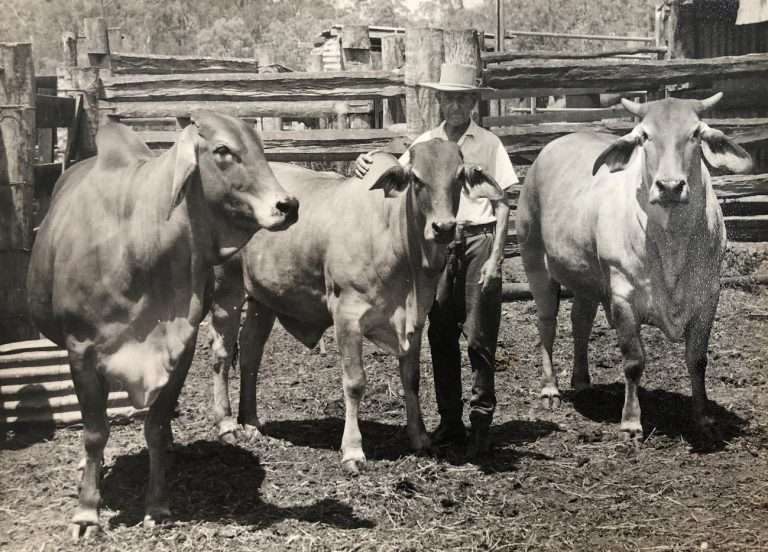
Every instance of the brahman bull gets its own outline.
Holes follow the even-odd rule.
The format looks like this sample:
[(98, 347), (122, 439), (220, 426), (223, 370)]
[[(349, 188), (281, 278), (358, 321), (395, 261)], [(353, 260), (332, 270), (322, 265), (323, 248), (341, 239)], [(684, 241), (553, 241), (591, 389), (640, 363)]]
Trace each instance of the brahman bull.
[[(238, 421), (249, 438), (260, 435), (256, 404), (256, 380), (264, 346), (276, 318), (296, 338), (311, 348), (333, 324), (341, 357), (346, 415), (341, 447), (343, 468), (356, 474), (365, 461), (357, 413), (366, 383), (362, 359), (363, 336), (397, 357), (405, 394), (408, 436), (416, 452), (431, 448), (419, 405), (419, 355), (423, 325), (434, 298), (437, 282), (445, 262), (448, 244), (454, 236), (461, 186), (466, 186), (471, 197), (501, 198), (500, 187), (483, 173), (465, 167), (457, 144), (437, 139), (412, 145), (410, 165), (403, 167), (391, 155), (379, 153), (365, 181), (283, 165), (272, 165), (279, 180), (302, 202), (302, 219), (284, 233), (255, 236), (241, 253), (247, 300), (246, 320), (240, 334), (241, 395)], [(214, 382), (214, 411), (221, 435), (236, 431), (228, 398), (226, 374), (232, 357), (243, 300), (243, 277), (237, 267), (219, 267), (212, 319), (212, 344), (216, 356)]]
[(98, 155), (67, 170), (58, 180), (50, 207), (36, 237), (27, 278), (30, 311), (42, 333), (68, 351), (71, 372), (83, 416), (86, 459), (79, 496), (79, 506), (72, 520), (73, 537), (98, 526), (102, 454), (109, 434), (106, 412), (108, 390), (113, 386), (126, 389), (135, 408), (150, 407), (144, 430), (151, 460), (145, 522), (151, 524), (170, 515), (165, 479), (164, 453), (171, 437), (170, 418), (192, 358), (199, 324), (206, 313), (210, 298), (211, 268), (239, 250), (259, 228), (284, 229), (297, 219), (298, 204), (278, 183), (264, 157), (262, 144), (255, 130), (238, 119), (210, 112), (199, 112), (171, 149), (156, 158), (130, 128), (114, 123), (105, 125), (97, 135)]
[(573, 292), (572, 322), (574, 341), (574, 363), (571, 384), (577, 391), (590, 385), (587, 353), (588, 341), (598, 304), (602, 303), (609, 321), (616, 330), (624, 360), (625, 398), (620, 429), (624, 436), (638, 440), (642, 435), (638, 388), (645, 361), (640, 334), (641, 323), (659, 327), (671, 341), (685, 340), (687, 368), (691, 379), (694, 421), (705, 436), (713, 437), (713, 421), (706, 413), (707, 399), (704, 382), (709, 337), (719, 298), (719, 273), (727, 239), (722, 216), (704, 160), (715, 166), (743, 173), (751, 167), (751, 157), (737, 144), (699, 119), (699, 115), (719, 102), (721, 93), (704, 100), (668, 99), (642, 104), (623, 99), (624, 108), (641, 119), (630, 133), (620, 138), (594, 133), (577, 133), (557, 139), (544, 148), (527, 175), (518, 206), (517, 229), (525, 269), (537, 307), (543, 370), (542, 402), (550, 406), (559, 405), (559, 393), (551, 359), (561, 283)]

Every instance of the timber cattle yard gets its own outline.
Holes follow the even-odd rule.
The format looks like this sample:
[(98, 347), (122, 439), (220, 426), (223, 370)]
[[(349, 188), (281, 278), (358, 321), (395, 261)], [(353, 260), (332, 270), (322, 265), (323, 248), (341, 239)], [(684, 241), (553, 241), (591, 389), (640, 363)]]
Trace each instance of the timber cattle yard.
[[(505, 50), (496, 36), (472, 30), (336, 25), (322, 36), (302, 73), (276, 63), (264, 52), (256, 59), (123, 53), (120, 30), (95, 17), (63, 36), (63, 62), (54, 76), (35, 75), (30, 43), (0, 43), (0, 308), (0, 551), (468, 550), (639, 551), (768, 550), (768, 103), (768, 22), (736, 26), (737, 2), (724, 2), (714, 13), (706, 1), (668, 0), (656, 8), (654, 37), (615, 37), (538, 33), (553, 38), (620, 40), (618, 47), (593, 53)], [(354, 328), (359, 300), (327, 314), (313, 307), (298, 322), (282, 311), (263, 350), (255, 393), (260, 427), (233, 420), (256, 420), (253, 388), (240, 389), (237, 361), (259, 355), (227, 338), (246, 316), (275, 316), (255, 299), (241, 318), (241, 271), (219, 263), (245, 244), (251, 272), (268, 263), (255, 247), (299, 228), (311, 203), (349, 185), (355, 158), (373, 150), (402, 155), (417, 136), (441, 122), (434, 89), (442, 65), (479, 65), (477, 123), (499, 137), (521, 181), (507, 191), (511, 213), (502, 269), (502, 313), (496, 353), (496, 403), (488, 453), (470, 455), (464, 445), (430, 446), (417, 417), (419, 407), (428, 433), (440, 424), (427, 332), (422, 336), (417, 368), (421, 383), (416, 395), (405, 357), (419, 345), (373, 335), (402, 359), (362, 339), (363, 393), (342, 362), (357, 363)], [(617, 237), (628, 217), (646, 221), (641, 238), (610, 252), (612, 232), (586, 222), (556, 239), (572, 244), (590, 232), (580, 266), (609, 266), (610, 278), (588, 340), (589, 374), (574, 359), (574, 321), (584, 321), (586, 287), (548, 240), (553, 219), (537, 212), (563, 152), (576, 152), (568, 166), (603, 184), (637, 186), (636, 211), (613, 211)], [(429, 233), (453, 231), (449, 207), (419, 199), (417, 213), (402, 226), (419, 256), (387, 290), (383, 316), (419, 335), (428, 262), (441, 247)], [(409, 172), (388, 155), (364, 182), (381, 203), (411, 209)], [(500, 190), (473, 178), (452, 144), (442, 152), (451, 171), (492, 196)], [(653, 155), (670, 146), (693, 153), (694, 168), (681, 175), (653, 167), (685, 156)], [(212, 316), (204, 316), (215, 263), (217, 286), (228, 276), (236, 285), (235, 298), (216, 296)], [(638, 269), (644, 248), (659, 248), (676, 269)], [(462, 354), (465, 426), (473, 372), (465, 350)], [(326, 255), (374, 248), (351, 233), (357, 242), (341, 249), (325, 242)], [(282, 288), (280, 279), (271, 290), (287, 305), (301, 294)], [(348, 289), (334, 283), (325, 301), (339, 305)], [(581, 150), (573, 132), (603, 132)], [(268, 277), (246, 276), (252, 300)], [(550, 192), (548, 209), (565, 209), (566, 197)], [(640, 330), (631, 314), (655, 308)], [(423, 157), (410, 161), (421, 177), (431, 166)], [(331, 322), (315, 348), (304, 347), (288, 330), (310, 343)], [(114, 241), (121, 218), (139, 217)], [(555, 329), (551, 356), (538, 343)], [(421, 187), (452, 189), (450, 177)], [(561, 308), (549, 319), (536, 310), (554, 304)], [(234, 417), (222, 411), (227, 384)], [(240, 339), (265, 331), (243, 324)], [(508, 40), (537, 33), (520, 30), (501, 34)], [(410, 152), (441, 151), (429, 141)], [(359, 279), (347, 288), (363, 297)], [(243, 185), (238, 174), (260, 174)], [(354, 220), (340, 212), (333, 223)], [(307, 182), (294, 190), (296, 173)]]

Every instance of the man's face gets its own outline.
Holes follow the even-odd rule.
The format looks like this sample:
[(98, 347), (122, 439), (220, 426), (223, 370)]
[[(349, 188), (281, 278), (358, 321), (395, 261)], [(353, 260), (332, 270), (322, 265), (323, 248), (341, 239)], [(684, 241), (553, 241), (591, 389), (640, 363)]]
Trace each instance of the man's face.
[(447, 123), (453, 126), (459, 126), (470, 121), (471, 114), (476, 102), (476, 96), (474, 92), (452, 92), (438, 91), (437, 98), (442, 113)]

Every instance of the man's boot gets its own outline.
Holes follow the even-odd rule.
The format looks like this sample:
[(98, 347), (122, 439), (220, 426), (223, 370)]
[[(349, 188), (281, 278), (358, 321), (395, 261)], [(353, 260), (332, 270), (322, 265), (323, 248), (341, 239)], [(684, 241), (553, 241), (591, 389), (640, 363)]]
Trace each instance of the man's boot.
[(462, 421), (460, 416), (441, 416), (440, 424), (432, 434), (431, 439), (432, 445), (437, 446), (444, 446), (450, 444), (456, 444), (463, 445), (466, 441), (466, 429)]

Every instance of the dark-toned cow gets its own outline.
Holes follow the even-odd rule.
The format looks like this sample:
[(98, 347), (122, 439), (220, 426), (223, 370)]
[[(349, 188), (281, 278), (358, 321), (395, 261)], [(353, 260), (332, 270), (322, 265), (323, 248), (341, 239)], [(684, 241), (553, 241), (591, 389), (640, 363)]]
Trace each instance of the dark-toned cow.
[(706, 414), (707, 399), (704, 382), (709, 337), (719, 298), (719, 272), (727, 240), (723, 220), (704, 159), (714, 166), (742, 172), (751, 168), (751, 156), (728, 138), (699, 119), (698, 115), (718, 102), (722, 93), (704, 101), (669, 99), (643, 104), (621, 100), (627, 110), (642, 119), (630, 133), (620, 138), (594, 133), (579, 133), (557, 139), (544, 148), (527, 175), (518, 208), (517, 227), (525, 269), (537, 305), (543, 367), (543, 387), (541, 395), (545, 404), (559, 405), (559, 393), (551, 357), (556, 328), (559, 289), (561, 284), (573, 291), (572, 318), (574, 341), (573, 387), (578, 390), (590, 386), (587, 346), (598, 304), (602, 303), (612, 326), (616, 328), (624, 362), (626, 385), (621, 432), (635, 440), (643, 435), (637, 391), (645, 360), (640, 335), (640, 324), (653, 324), (674, 341), (685, 340), (686, 362), (691, 379), (694, 421), (706, 435), (712, 436), (713, 422)]
[(146, 500), (146, 523), (170, 516), (163, 457), (170, 437), (170, 417), (193, 355), (198, 325), (207, 311), (206, 290), (212, 267), (234, 253), (260, 228), (283, 229), (296, 220), (298, 203), (280, 187), (265, 159), (260, 138), (253, 129), (238, 119), (209, 112), (197, 113), (173, 148), (155, 158), (135, 133), (121, 124), (107, 124), (97, 135), (98, 156), (75, 165), (59, 178), (49, 211), (37, 234), (28, 275), (29, 304), (32, 315), (43, 333), (69, 353), (71, 371), (83, 417), (86, 460), (79, 497), (79, 506), (72, 521), (73, 536), (98, 525), (99, 489), (102, 455), (109, 433), (106, 411), (107, 392), (112, 385), (125, 388), (135, 408), (150, 407), (144, 428), (150, 456), (150, 475)]
[[(423, 325), (434, 298), (436, 283), (445, 262), (448, 243), (453, 237), (461, 186), (467, 186), (474, 197), (500, 198), (502, 191), (482, 173), (465, 168), (457, 144), (437, 139), (412, 145), (410, 165), (404, 167), (388, 154), (376, 154), (374, 166), (364, 181), (283, 165), (272, 165), (278, 179), (302, 202), (302, 218), (284, 233), (255, 236), (242, 251), (248, 310), (239, 340), (242, 381), (239, 420), (247, 434), (258, 434), (260, 425), (256, 408), (256, 380), (264, 345), (277, 318), (288, 331), (308, 347), (314, 347), (326, 329), (333, 324), (341, 357), (346, 414), (342, 446), (342, 464), (349, 472), (357, 472), (365, 461), (358, 421), (358, 408), (365, 389), (365, 375), (362, 360), (362, 337), (366, 337), (386, 351), (397, 356), (405, 394), (408, 434), (413, 448), (422, 452), (430, 447), (419, 404), (419, 355)], [(232, 357), (243, 298), (243, 279), (237, 267), (220, 267), (213, 309), (212, 342), (217, 357), (214, 380), (215, 415), (221, 435), (235, 430), (226, 388), (226, 373)]]

